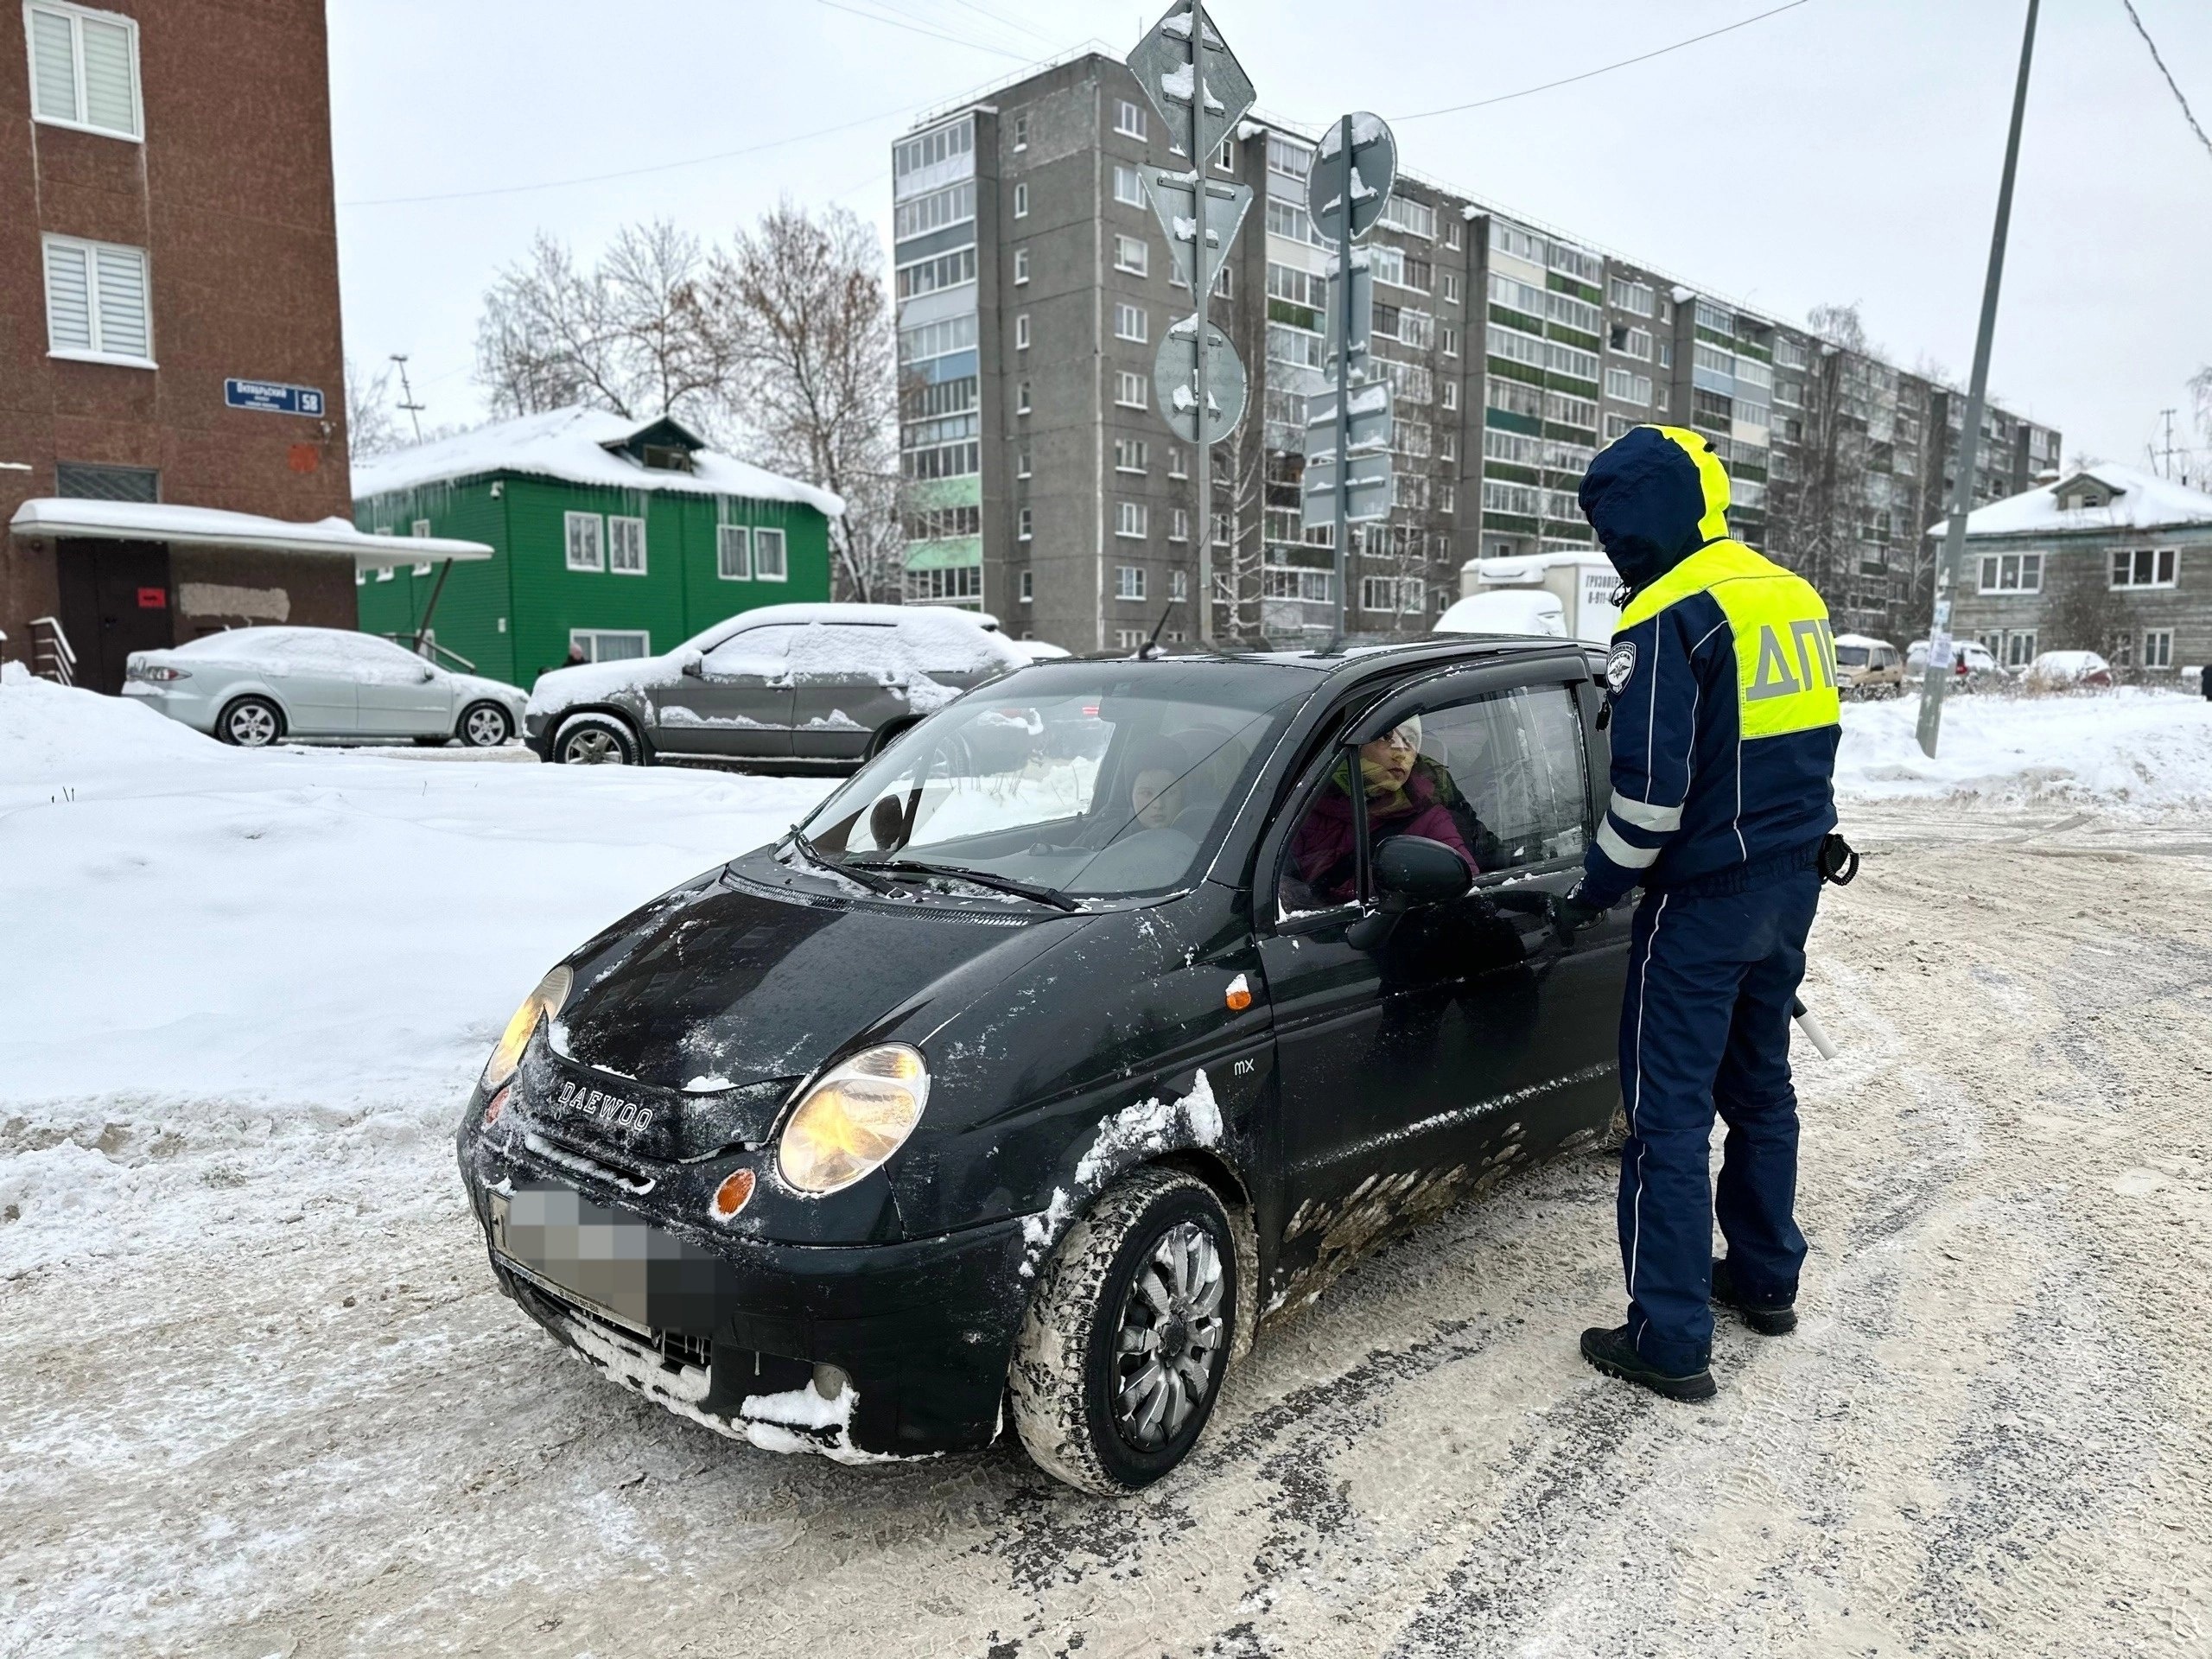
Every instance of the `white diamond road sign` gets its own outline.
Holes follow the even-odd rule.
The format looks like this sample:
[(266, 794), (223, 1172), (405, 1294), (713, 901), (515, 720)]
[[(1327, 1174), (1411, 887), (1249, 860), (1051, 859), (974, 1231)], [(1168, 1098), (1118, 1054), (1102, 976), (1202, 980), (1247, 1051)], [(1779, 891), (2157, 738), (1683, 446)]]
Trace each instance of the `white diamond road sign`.
[(1209, 18), (1205, 25), (1203, 74), (1195, 74), (1192, 39), (1192, 8), (1189, 0), (1179, 0), (1130, 54), (1128, 63), (1165, 123), (1173, 143), (1187, 143), (1195, 82), (1202, 82), (1204, 103), (1199, 119), (1198, 155), (1211, 156), (1254, 102), (1255, 90), (1247, 75)]

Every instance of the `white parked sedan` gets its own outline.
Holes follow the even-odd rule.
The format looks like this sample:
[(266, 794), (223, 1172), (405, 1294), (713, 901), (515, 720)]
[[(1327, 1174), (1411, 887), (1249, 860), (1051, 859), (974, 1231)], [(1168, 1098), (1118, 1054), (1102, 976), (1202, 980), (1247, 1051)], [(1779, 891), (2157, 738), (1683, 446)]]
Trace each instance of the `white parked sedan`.
[(181, 646), (130, 655), (123, 694), (223, 741), (247, 747), (264, 747), (287, 735), (442, 743), (455, 737), (470, 747), (489, 747), (507, 742), (519, 732), (527, 695), (518, 688), (477, 676), (451, 672), (377, 636), (334, 629), (264, 626), (207, 635)]

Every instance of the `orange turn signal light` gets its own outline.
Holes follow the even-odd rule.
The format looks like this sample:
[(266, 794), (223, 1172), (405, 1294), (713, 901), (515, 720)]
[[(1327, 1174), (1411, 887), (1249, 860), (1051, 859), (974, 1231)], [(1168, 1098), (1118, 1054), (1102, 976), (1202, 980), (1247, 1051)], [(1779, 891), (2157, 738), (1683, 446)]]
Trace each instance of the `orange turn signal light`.
[(512, 1087), (511, 1084), (500, 1087), (492, 1096), (484, 1109), (481, 1120), (484, 1126), (488, 1127), (499, 1122), (507, 1101)]
[(1225, 1003), (1230, 1011), (1241, 1012), (1251, 1007), (1254, 998), (1245, 974), (1238, 973), (1230, 983), (1225, 993)]
[(755, 1189), (755, 1173), (751, 1168), (741, 1168), (727, 1176), (715, 1191), (709, 1204), (710, 1216), (718, 1222), (728, 1223), (746, 1206)]

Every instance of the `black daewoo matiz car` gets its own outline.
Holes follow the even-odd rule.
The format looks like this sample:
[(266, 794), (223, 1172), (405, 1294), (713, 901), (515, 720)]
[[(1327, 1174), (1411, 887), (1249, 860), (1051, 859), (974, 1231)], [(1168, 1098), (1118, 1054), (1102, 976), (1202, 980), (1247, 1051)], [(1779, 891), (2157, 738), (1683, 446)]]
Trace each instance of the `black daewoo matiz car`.
[(1041, 1467), (1086, 1491), (1125, 1493), (1159, 1478), (1188, 1452), (1260, 1319), (1307, 1300), (1364, 1247), (1604, 1127), (1617, 1100), (1613, 1034), (1626, 952), (1627, 909), (1573, 931), (1554, 920), (1602, 805), (1605, 768), (1597, 658), (1572, 641), (1465, 638), (1365, 652), (1048, 663), (976, 690), (906, 732), (781, 841), (703, 874), (620, 921), (554, 969), (515, 1014), (472, 1096), (459, 1135), (460, 1165), (501, 1285), (542, 1325), (613, 1378), (687, 1417), (760, 1446), (865, 1461), (983, 1447), (1010, 1421)]

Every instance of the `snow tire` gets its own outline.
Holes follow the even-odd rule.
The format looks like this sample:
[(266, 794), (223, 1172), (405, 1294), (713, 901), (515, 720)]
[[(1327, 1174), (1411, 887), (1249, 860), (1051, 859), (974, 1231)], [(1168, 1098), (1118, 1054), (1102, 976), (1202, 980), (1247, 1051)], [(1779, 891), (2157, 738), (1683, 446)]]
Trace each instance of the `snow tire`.
[[(1245, 1346), (1247, 1255), (1221, 1198), (1207, 1183), (1181, 1170), (1151, 1166), (1136, 1172), (1107, 1191), (1073, 1225), (1044, 1266), (1017, 1338), (1008, 1380), (1013, 1418), (1025, 1449), (1042, 1471), (1075, 1489), (1102, 1497), (1127, 1497), (1158, 1480), (1182, 1460), (1204, 1431), (1230, 1363)], [(1154, 1448), (1135, 1444), (1116, 1421), (1114, 1392), (1118, 1333), (1140, 1276), (1162, 1244), (1181, 1227), (1194, 1227), (1210, 1243), (1224, 1279), (1217, 1300), (1221, 1325), (1205, 1392), (1179, 1427)]]
[(237, 747), (262, 747), (271, 746), (283, 737), (285, 728), (282, 711), (266, 697), (250, 696), (238, 698), (222, 710), (214, 726), (218, 741)]
[[(507, 709), (493, 702), (480, 702), (470, 704), (460, 715), (454, 735), (466, 747), (481, 748), (502, 747), (514, 735), (512, 717)], [(448, 740), (442, 738), (435, 741), (442, 744)]]
[(583, 713), (570, 716), (561, 723), (550, 748), (551, 760), (559, 764), (601, 764), (637, 765), (642, 763), (641, 744), (632, 729), (620, 717), (603, 713)]

